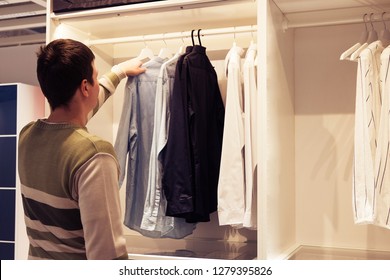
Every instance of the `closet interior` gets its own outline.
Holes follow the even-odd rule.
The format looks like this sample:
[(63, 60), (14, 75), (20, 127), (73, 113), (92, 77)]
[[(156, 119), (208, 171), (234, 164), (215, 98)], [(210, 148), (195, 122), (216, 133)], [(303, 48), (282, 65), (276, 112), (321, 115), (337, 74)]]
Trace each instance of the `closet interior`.
[[(192, 235), (180, 240), (146, 238), (126, 228), (126, 234), (131, 258), (148, 259), (178, 257), (194, 257), (228, 259), (261, 259), (362, 257), (360, 258), (390, 257), (390, 231), (368, 225), (354, 225), (352, 211), (352, 176), (353, 140), (356, 63), (339, 60), (341, 53), (357, 42), (364, 26), (363, 15), (372, 13), (373, 28), (383, 28), (382, 18), (390, 26), (390, 5), (387, 0), (334, 0), (330, 1), (312, 0), (167, 0), (106, 8), (60, 13), (48, 12), (47, 42), (60, 38), (71, 38), (79, 40), (90, 46), (96, 55), (96, 64), (101, 75), (113, 65), (126, 59), (138, 56), (142, 48), (149, 47), (156, 55), (164, 47), (174, 53), (182, 46), (191, 45), (191, 30), (200, 30), (202, 43), (217, 72), (223, 74), (225, 56), (234, 43), (246, 49), (253, 42), (257, 43), (257, 137), (258, 141), (257, 230), (238, 229), (228, 226), (219, 226), (217, 214), (213, 214), (211, 222), (199, 224)], [(123, 81), (114, 96), (89, 123), (88, 129), (114, 143), (121, 113), (124, 90)], [(125, 191), (122, 185), (121, 192), (124, 200)], [(220, 82), (222, 89), (225, 83), (222, 78)], [(53, 11), (50, 2), (48, 11)]]

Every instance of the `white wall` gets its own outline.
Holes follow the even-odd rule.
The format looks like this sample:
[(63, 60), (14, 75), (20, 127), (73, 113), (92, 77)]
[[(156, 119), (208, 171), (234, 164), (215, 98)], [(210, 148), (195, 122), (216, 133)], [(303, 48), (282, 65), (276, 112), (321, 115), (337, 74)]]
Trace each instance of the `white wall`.
[[(341, 53), (357, 42), (364, 27), (362, 24), (296, 29), (295, 34), (295, 107), (296, 144), (295, 148), (296, 164), (296, 204), (297, 244), (364, 249), (390, 250), (390, 231), (374, 226), (355, 225), (353, 220), (352, 203), (352, 174), (355, 97), (355, 88), (357, 63), (339, 60)], [(378, 23), (377, 31), (383, 27)]]
[(38, 81), (36, 75), (36, 53), (38, 50), (40, 45), (25, 45), (27, 46), (5, 47), (0, 49), (0, 59), (1, 63), (0, 70), (0, 83), (14, 83), (18, 82), (33, 85), (38, 85)]

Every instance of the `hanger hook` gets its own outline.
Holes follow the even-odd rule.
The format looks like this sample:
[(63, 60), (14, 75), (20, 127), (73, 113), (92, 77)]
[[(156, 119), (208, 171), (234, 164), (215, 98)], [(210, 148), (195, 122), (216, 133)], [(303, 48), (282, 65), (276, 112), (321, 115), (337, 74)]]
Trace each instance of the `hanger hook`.
[(198, 37), (199, 45), (202, 46), (201, 40), (200, 37), (201, 36), (200, 33), (201, 29), (198, 29)]
[(384, 16), (386, 13), (387, 12), (383, 12), (381, 16), (382, 21), (384, 25), (384, 29), (386, 30), (387, 28), (384, 18)]
[(166, 48), (167, 46), (167, 44), (165, 40), (165, 33), (162, 34), (162, 39), (165, 45)]
[(365, 27), (366, 31), (368, 31), (367, 22), (366, 21), (366, 17), (368, 14), (367, 13), (363, 15), (363, 20)]
[(145, 48), (148, 47), (145, 39), (145, 35), (142, 35), (144, 46)]
[(372, 17), (374, 14), (375, 13), (371, 13), (370, 16), (370, 23), (373, 31), (374, 30), (375, 30), (373, 23)]
[(194, 31), (196, 30), (192, 30), (191, 32), (191, 36), (193, 47), (195, 45), (194, 38)]

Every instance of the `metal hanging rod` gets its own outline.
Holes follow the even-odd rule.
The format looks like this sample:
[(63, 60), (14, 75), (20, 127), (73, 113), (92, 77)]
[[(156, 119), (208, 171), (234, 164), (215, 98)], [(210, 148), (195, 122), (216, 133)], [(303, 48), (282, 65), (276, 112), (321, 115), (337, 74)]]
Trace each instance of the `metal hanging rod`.
[[(164, 33), (160, 34), (152, 34), (137, 36), (120, 37), (100, 39), (94, 39), (85, 41), (85, 45), (92, 46), (108, 44), (133, 43), (137, 42), (156, 41), (178, 39), (187, 38), (191, 37), (191, 31), (187, 31), (185, 32)], [(257, 32), (257, 25), (252, 25), (250, 26), (241, 26), (224, 28), (212, 29), (201, 29), (200, 36), (220, 35), (229, 34), (248, 33)]]
[[(340, 9), (332, 10), (332, 12), (326, 11), (318, 11), (307, 13), (293, 13), (284, 15), (284, 19), (283, 26), (285, 30), (292, 28), (311, 27), (353, 24), (368, 22), (373, 22), (390, 21), (390, 12), (379, 12), (355, 13), (351, 7), (352, 14), (348, 14), (349, 12), (344, 9)], [(368, 15), (369, 19), (370, 20), (364, 19), (364, 15)], [(361, 7), (359, 11), (363, 11)]]

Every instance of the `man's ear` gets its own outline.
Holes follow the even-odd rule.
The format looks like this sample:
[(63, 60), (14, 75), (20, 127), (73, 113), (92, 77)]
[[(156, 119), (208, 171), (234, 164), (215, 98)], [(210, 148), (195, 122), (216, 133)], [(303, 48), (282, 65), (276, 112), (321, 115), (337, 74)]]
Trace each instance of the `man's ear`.
[(83, 79), (80, 85), (80, 89), (82, 94), (84, 97), (88, 97), (89, 95), (89, 84), (87, 80), (85, 79)]

